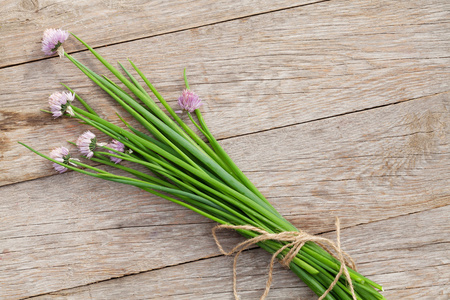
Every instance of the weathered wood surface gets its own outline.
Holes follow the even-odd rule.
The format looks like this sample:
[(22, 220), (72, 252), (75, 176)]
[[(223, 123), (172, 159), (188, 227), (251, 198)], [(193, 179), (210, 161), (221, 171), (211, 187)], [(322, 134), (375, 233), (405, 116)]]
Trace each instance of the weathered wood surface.
[[(293, 223), (314, 233), (333, 230), (333, 215), (340, 215), (344, 228), (445, 206), (450, 201), (447, 187), (449, 163), (448, 144), (448, 93), (397, 104), (395, 110), (388, 106), (382, 108), (225, 140), (224, 146), (243, 168), (280, 211)], [(2, 236), (4, 248), (2, 280), (12, 289), (7, 292), (19, 296), (39, 294), (153, 269), (219, 255), (209, 234), (212, 224), (188, 211), (127, 186), (119, 186), (97, 180), (93, 181), (78, 174), (65, 174), (3, 187), (2, 215), (8, 216)], [(421, 236), (416, 242), (426, 247), (427, 243)], [(45, 193), (34, 195), (43, 186), (47, 187)], [(376, 127), (380, 123), (389, 125), (389, 129)], [(394, 234), (388, 230), (382, 232), (385, 237)], [(367, 237), (368, 232), (361, 228), (361, 235)], [(276, 145), (269, 153), (266, 149), (271, 145)], [(45, 278), (43, 286), (35, 284)], [(401, 155), (399, 148), (409, 155)], [(183, 255), (178, 255), (179, 249), (183, 249)], [(15, 272), (19, 264), (21, 272)]]
[[(420, 213), (407, 215), (350, 228), (342, 231), (342, 238), (347, 241), (345, 246), (359, 262), (360, 270), (390, 288), (384, 294), (389, 299), (448, 299), (450, 288), (448, 276), (442, 272), (449, 262), (448, 251), (450, 236), (443, 236), (442, 231), (450, 231), (450, 225), (448, 221), (449, 206), (430, 210)], [(38, 297), (32, 299), (115, 299), (125, 297), (140, 299), (232, 299), (232, 273), (230, 269), (231, 259), (221, 256), (169, 267), (92, 285), (53, 293), (47, 296)], [(270, 256), (262, 250), (255, 249), (244, 253), (240, 259), (238, 288), (243, 299), (258, 299), (265, 285), (267, 266)], [(300, 299), (318, 299), (288, 271), (278, 265), (274, 273), (275, 281), (268, 299)], [(371, 232), (370, 240), (367, 237), (367, 232)], [(410, 229), (410, 224), (414, 224), (414, 230)], [(422, 239), (417, 239), (417, 235), (423, 235)], [(333, 233), (324, 236), (332, 238)], [(395, 261), (395, 269), (391, 266)]]
[[(402, 15), (385, 15), (387, 11), (399, 10), (398, 3), (386, 2), (383, 10), (371, 7), (371, 3), (339, 1), (301, 7), (219, 24), (189, 31), (169, 34), (100, 49), (100, 53), (111, 60), (132, 58), (153, 81), (167, 99), (176, 99), (182, 86), (181, 71), (187, 66), (193, 88), (207, 100), (203, 108), (206, 118), (220, 139), (309, 121), (449, 91), (449, 58), (445, 56), (450, 44), (438, 38), (445, 36), (446, 16), (438, 11), (446, 10), (445, 3), (433, 6), (417, 17), (417, 11), (402, 9)], [(46, 162), (39, 160), (23, 162), (29, 152), (15, 143), (19, 140), (33, 144), (37, 149), (45, 150), (59, 145), (61, 140), (75, 139), (81, 130), (72, 122), (53, 120), (38, 110), (46, 107), (46, 99), (51, 92), (60, 88), (59, 82), (64, 82), (88, 99), (110, 119), (119, 120), (109, 106), (112, 101), (98, 101), (106, 97), (88, 81), (83, 74), (68, 62), (55, 58), (8, 68), (0, 69), (0, 80), (3, 84), (0, 113), (3, 144), (0, 148), (0, 155), (10, 159), (0, 161), (0, 172), (7, 173), (0, 181), (0, 185), (41, 177)], [(84, 51), (75, 55), (97, 71), (106, 72)], [(17, 77), (23, 82), (20, 98), (28, 106), (18, 109)], [(408, 20), (408, 30), (404, 30), (405, 23), (403, 19)], [(380, 21), (373, 26), (373, 17)], [(313, 22), (321, 16), (319, 25)], [(415, 18), (421, 22), (410, 23)], [(351, 10), (354, 14), (349, 15), (346, 10)], [(423, 4), (417, 3), (418, 10)]]
[[(175, 99), (182, 87), (181, 70), (187, 66), (191, 85), (205, 100), (203, 111), (208, 124), (237, 163), (283, 215), (300, 228), (332, 237), (334, 216), (340, 216), (343, 228), (342, 242), (358, 263), (362, 273), (384, 285), (387, 299), (448, 299), (450, 282), (449, 251), (450, 158), (449, 147), (450, 3), (446, 1), (423, 2), (365, 1), (288, 1), (269, 4), (247, 1), (240, 7), (213, 1), (199, 1), (180, 5), (155, 3), (165, 13), (159, 14), (141, 3), (135, 20), (130, 20), (132, 9), (120, 1), (77, 2), (73, 9), (58, 1), (7, 2), (0, 10), (10, 18), (1, 24), (0, 49), (6, 36), (12, 44), (27, 51), (0, 51), (0, 175), (0, 299), (18, 299), (40, 295), (38, 299), (193, 299), (231, 299), (231, 259), (221, 256), (210, 235), (213, 223), (191, 212), (129, 186), (121, 186), (71, 173), (55, 176), (49, 164), (16, 145), (18, 139), (46, 152), (67, 139), (74, 140), (83, 129), (73, 120), (53, 120), (38, 110), (46, 107), (46, 98), (62, 81), (74, 88), (107, 117), (116, 120), (111, 102), (66, 61), (58, 58), (41, 59), (39, 41), (43, 28), (68, 24), (70, 29), (96, 46), (111, 45), (98, 50), (110, 60), (132, 58), (170, 101)], [(243, 299), (257, 299), (262, 292), (269, 255), (255, 249), (246, 252), (241, 262), (239, 284)], [(305, 286), (289, 272), (277, 267), (271, 299), (316, 299)], [(98, 72), (104, 70), (84, 51), (74, 55)], [(224, 233), (222, 239), (230, 247), (240, 240), (233, 233)], [(24, 14), (18, 9), (30, 3), (41, 10)], [(70, 11), (87, 14), (68, 23)], [(82, 49), (72, 40), (67, 46), (69, 52)], [(185, 10), (186, 4), (204, 8), (199, 10)], [(23, 24), (22, 32), (10, 24)]]
[[(84, 38), (92, 41), (91, 46), (99, 47), (175, 32), (259, 14), (320, 2), (319, 0), (292, 0), (266, 1), (248, 0), (236, 2), (231, 0), (212, 1), (208, 0), (192, 1), (187, 0), (181, 1), (107, 0), (86, 0), (68, 1), (46, 0), (2, 0), (0, 11), (0, 67), (8, 66), (42, 59), (44, 56), (40, 49), (41, 45), (39, 40), (44, 30), (48, 28), (63, 28), (71, 31)], [(67, 45), (70, 52), (83, 49), (82, 45), (68, 41)]]

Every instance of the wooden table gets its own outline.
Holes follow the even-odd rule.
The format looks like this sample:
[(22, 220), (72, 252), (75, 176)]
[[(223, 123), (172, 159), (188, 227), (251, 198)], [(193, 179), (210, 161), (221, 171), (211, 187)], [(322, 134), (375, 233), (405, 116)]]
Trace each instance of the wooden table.
[[(132, 59), (173, 106), (183, 86), (182, 71), (186, 66), (191, 86), (204, 100), (203, 113), (210, 128), (233, 159), (285, 217), (299, 228), (331, 238), (335, 236), (334, 217), (341, 218), (343, 248), (354, 257), (361, 273), (383, 285), (387, 299), (449, 299), (450, 184), (450, 86), (450, 4), (448, 0), (424, 1), (315, 0), (243, 1), (110, 1), (3, 0), (0, 10), (0, 299), (226, 299), (232, 299), (232, 258), (221, 255), (211, 236), (212, 222), (194, 213), (132, 187), (92, 179), (74, 172), (56, 175), (50, 164), (16, 143), (22, 141), (45, 153), (76, 138), (87, 127), (67, 118), (53, 119), (39, 109), (46, 109), (49, 94), (62, 88), (58, 82), (68, 84), (106, 118), (118, 123), (115, 113), (119, 108), (66, 59), (44, 57), (40, 50), (41, 33), (47, 28), (65, 28), (82, 37), (110, 61)], [(270, 256), (260, 249), (250, 249), (240, 259), (238, 286), (242, 299), (258, 299), (265, 284)], [(294, 274), (277, 265), (269, 299), (317, 299)], [(65, 45), (66, 50), (98, 72), (108, 72), (72, 37)], [(222, 241), (229, 248), (241, 240), (233, 233), (222, 233)]]

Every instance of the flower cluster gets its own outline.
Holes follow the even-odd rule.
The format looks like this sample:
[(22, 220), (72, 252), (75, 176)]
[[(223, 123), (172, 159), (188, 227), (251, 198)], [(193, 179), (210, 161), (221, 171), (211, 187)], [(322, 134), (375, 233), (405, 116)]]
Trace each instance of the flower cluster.
[[(51, 151), (49, 156), (53, 159), (59, 162), (66, 164), (70, 164), (75, 165), (70, 161), (76, 159), (71, 159), (71, 155), (68, 149), (67, 148), (62, 146), (54, 149)], [(56, 163), (53, 163), (53, 165), (54, 169), (60, 173), (63, 173), (68, 170), (67, 168)]]
[(182, 95), (178, 98), (178, 103), (181, 108), (186, 111), (191, 112), (195, 111), (197, 109), (202, 105), (202, 101), (197, 94), (190, 90), (186, 89), (182, 91)]
[(96, 149), (97, 145), (97, 140), (95, 134), (88, 130), (81, 135), (79, 137), (76, 142), (76, 144), (79, 149), (79, 151), (89, 159), (94, 155), (94, 150)]
[(74, 114), (73, 110), (70, 106), (73, 101), (74, 101), (75, 95), (75, 94), (68, 92), (55, 92), (49, 96), (49, 101), (50, 109), (52, 113), (53, 117), (57, 118), (61, 116), (65, 113), (67, 113), (72, 116), (74, 116)]
[[(113, 154), (117, 154), (117, 152), (125, 152), (125, 148), (124, 144), (114, 139), (111, 142), (105, 146), (112, 149), (116, 151), (108, 150), (108, 152)], [(123, 160), (121, 159), (113, 156), (109, 156), (110, 160), (116, 164), (121, 162)]]
[(63, 43), (67, 40), (69, 36), (69, 32), (59, 29), (48, 29), (44, 31), (42, 42), (42, 50), (45, 54), (49, 56), (58, 53), (60, 57), (64, 56), (64, 50), (62, 46)]
[[(111, 148), (106, 151), (112, 154), (125, 153), (125, 147), (123, 143), (114, 139), (109, 143), (97, 143), (97, 139), (95, 134), (88, 130), (79, 136), (76, 142), (79, 152), (87, 158), (90, 159), (94, 156), (94, 152), (97, 146)], [(58, 118), (66, 113), (73, 117), (75, 113), (70, 105), (75, 100), (75, 94), (70, 92), (55, 92), (49, 96), (49, 103), (51, 112), (54, 118)], [(182, 93), (177, 102), (184, 111), (192, 112), (199, 108), (202, 104), (201, 100), (197, 94), (185, 88)], [(64, 147), (60, 147), (55, 149), (50, 153), (50, 157), (62, 163), (75, 165), (70, 160), (75, 161), (73, 160), (79, 161), (76, 159), (70, 158), (70, 154), (68, 149)], [(53, 162), (53, 167), (60, 173), (67, 171), (67, 168)], [(123, 159), (113, 156), (109, 156), (110, 161), (116, 164), (120, 163)], [(44, 33), (44, 36), (49, 36), (51, 33)], [(56, 35), (55, 31), (49, 31), (54, 33)]]
[[(125, 152), (125, 148), (124, 144), (114, 139), (108, 144), (104, 143), (97, 143), (97, 139), (95, 134), (88, 130), (78, 137), (76, 144), (79, 150), (79, 152), (89, 159), (93, 157), (95, 150), (97, 146), (103, 147), (105, 146), (114, 150), (108, 150), (109, 153), (116, 154)], [(67, 148), (62, 146), (54, 149), (50, 152), (49, 157), (61, 163), (74, 165), (75, 167), (79, 161), (79, 160), (75, 158), (71, 158), (70, 152)], [(57, 163), (53, 163), (53, 167), (57, 172), (62, 173), (66, 172), (69, 169)], [(116, 157), (110, 156), (109, 159), (115, 164), (119, 163), (123, 160)]]

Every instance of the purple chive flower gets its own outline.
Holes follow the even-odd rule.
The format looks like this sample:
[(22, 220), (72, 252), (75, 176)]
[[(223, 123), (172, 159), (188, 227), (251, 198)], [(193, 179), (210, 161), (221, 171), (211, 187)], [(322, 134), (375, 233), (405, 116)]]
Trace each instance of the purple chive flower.
[(46, 29), (44, 32), (42, 42), (42, 50), (47, 56), (53, 55), (57, 52), (61, 58), (62, 57), (64, 56), (64, 50), (62, 46), (63, 42), (68, 39), (69, 35), (70, 34), (66, 31), (59, 29)]
[[(114, 139), (107, 145), (106, 146), (115, 150), (122, 153), (125, 151), (125, 147), (124, 144)], [(121, 162), (123, 160), (121, 159), (116, 157), (110, 156), (110, 160), (116, 164)], [(108, 152), (114, 154), (119, 154), (111, 150), (108, 150)]]
[(95, 149), (97, 145), (97, 140), (95, 134), (88, 130), (81, 135), (79, 137), (76, 142), (76, 144), (79, 149), (79, 151), (89, 159), (93, 156), (94, 152), (93, 152)]
[[(58, 147), (51, 151), (50, 155), (49, 156), (53, 159), (60, 162), (65, 164), (70, 163), (70, 154), (69, 150), (65, 147)], [(54, 169), (60, 173), (63, 173), (68, 170), (67, 168), (56, 163), (53, 163), (53, 165)]]
[(197, 94), (189, 90), (185, 89), (182, 93), (178, 100), (178, 103), (183, 110), (190, 112), (192, 112), (197, 109), (202, 105), (202, 101), (201, 100)]
[(68, 92), (55, 92), (49, 96), (49, 103), (52, 114), (54, 118), (57, 118), (61, 116), (66, 112), (70, 115), (74, 117), (74, 113), (70, 105), (73, 100), (74, 102), (75, 94)]

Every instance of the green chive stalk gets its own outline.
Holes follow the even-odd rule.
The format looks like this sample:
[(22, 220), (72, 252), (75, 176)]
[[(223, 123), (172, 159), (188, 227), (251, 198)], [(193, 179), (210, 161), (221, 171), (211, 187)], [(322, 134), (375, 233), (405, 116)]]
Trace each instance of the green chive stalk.
[[(70, 55), (64, 52), (65, 56), (89, 78), (108, 94), (130, 114), (142, 129), (137, 129), (119, 116), (124, 126), (118, 126), (102, 118), (80, 96), (75, 95), (84, 108), (76, 107), (70, 104), (72, 112), (71, 116), (90, 126), (123, 144), (129, 151), (121, 152), (106, 146), (97, 147), (91, 160), (99, 164), (103, 164), (122, 171), (120, 176), (74, 159), (61, 162), (43, 154), (22, 143), (21, 144), (42, 157), (66, 168), (86, 175), (124, 184), (132, 185), (194, 211), (220, 224), (233, 226), (246, 225), (257, 227), (269, 233), (278, 233), (288, 231), (298, 231), (298, 229), (282, 217), (236, 165), (210, 131), (199, 109), (195, 109), (196, 122), (190, 112), (187, 112), (189, 119), (198, 130), (200, 136), (180, 118), (137, 66), (129, 59), (133, 69), (145, 83), (149, 92), (139, 82), (126, 67), (119, 63), (124, 75), (81, 39), (72, 34), (118, 79), (117, 83), (105, 76), (100, 76)], [(319, 296), (323, 295), (340, 270), (341, 262), (313, 242), (307, 242), (289, 264), (290, 269)], [(356, 298), (362, 300), (386, 299), (378, 292), (382, 287), (348, 267)], [(352, 299), (352, 294), (345, 276), (341, 276), (338, 282), (324, 299), (332, 300), (336, 299), (347, 300)], [(266, 240), (257, 244), (272, 255), (288, 243)], [(254, 238), (260, 234), (253, 231), (239, 229), (238, 232), (246, 238)], [(122, 160), (124, 164), (111, 163), (110, 156)], [(288, 247), (277, 256), (280, 260), (290, 251)], [(152, 95), (166, 108), (167, 114), (157, 105)], [(184, 78), (186, 89), (190, 90), (185, 71)], [(64, 85), (69, 91), (74, 92), (69, 86)], [(140, 171), (136, 170), (136, 166), (140, 166)]]

